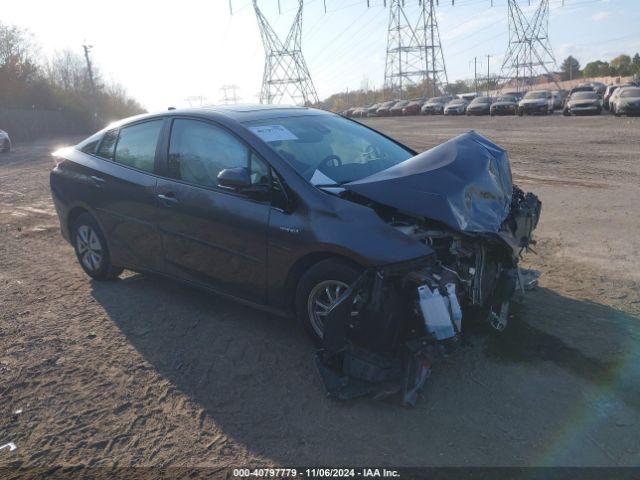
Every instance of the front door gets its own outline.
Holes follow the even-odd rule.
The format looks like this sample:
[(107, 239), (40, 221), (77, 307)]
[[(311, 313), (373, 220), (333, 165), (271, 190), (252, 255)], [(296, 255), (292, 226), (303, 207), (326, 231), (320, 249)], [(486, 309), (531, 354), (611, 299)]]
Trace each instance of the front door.
[(161, 206), (158, 221), (165, 259), (165, 270), (174, 276), (213, 287), (218, 290), (262, 304), (266, 299), (266, 272), (267, 234), (270, 211), (270, 202), (218, 187), (217, 174), (225, 168), (250, 167), (252, 180), (256, 184), (269, 184), (268, 167), (241, 140), (223, 128), (208, 122), (183, 118), (174, 119), (171, 129), (166, 167), (166, 173), (170, 178), (158, 180), (156, 191)]

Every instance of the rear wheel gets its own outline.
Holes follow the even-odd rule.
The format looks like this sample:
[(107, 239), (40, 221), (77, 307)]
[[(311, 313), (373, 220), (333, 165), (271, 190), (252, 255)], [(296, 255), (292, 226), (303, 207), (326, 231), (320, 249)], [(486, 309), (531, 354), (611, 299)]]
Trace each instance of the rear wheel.
[(85, 273), (94, 279), (99, 281), (110, 280), (115, 278), (122, 273), (123, 269), (112, 265), (106, 240), (99, 226), (93, 217), (88, 214), (81, 214), (75, 221), (73, 225), (73, 242), (77, 258)]
[(300, 279), (296, 292), (295, 305), (297, 318), (315, 343), (319, 344), (323, 337), (324, 323), (327, 313), (340, 297), (357, 278), (361, 274), (359, 269), (343, 260), (337, 259), (328, 259), (319, 262), (307, 270)]

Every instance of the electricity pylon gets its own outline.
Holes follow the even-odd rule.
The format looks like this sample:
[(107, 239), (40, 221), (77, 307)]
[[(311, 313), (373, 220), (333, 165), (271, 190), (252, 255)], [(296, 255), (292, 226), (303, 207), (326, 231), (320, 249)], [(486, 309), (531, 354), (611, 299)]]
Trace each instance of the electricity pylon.
[(420, 87), (424, 85), (424, 93), (435, 96), (444, 91), (447, 85), (448, 81), (435, 10), (435, 0), (419, 0), (419, 14), (417, 22), (413, 23), (405, 10), (405, 0), (391, 0), (390, 3), (385, 75), (385, 87), (390, 89), (394, 95), (402, 98), (408, 86)]
[[(225, 104), (235, 104), (239, 103), (240, 99), (237, 94), (239, 87), (236, 85), (223, 85), (220, 89), (222, 93), (222, 97), (221, 101)], [(233, 93), (229, 94), (229, 92), (230, 91)]]
[(508, 0), (509, 45), (502, 65), (500, 77), (504, 87), (508, 86), (519, 91), (528, 89), (535, 84), (540, 76), (545, 75), (558, 85), (551, 71), (556, 66), (556, 61), (552, 51), (548, 34), (549, 10), (549, 0), (540, 0), (539, 4), (529, 22), (516, 0)]
[(265, 61), (260, 102), (270, 104), (291, 101), (296, 104), (309, 104), (319, 102), (318, 97), (301, 50), (303, 0), (298, 0), (298, 10), (284, 43), (283, 44), (259, 8), (256, 0), (253, 0), (253, 6), (256, 14), (265, 52)]

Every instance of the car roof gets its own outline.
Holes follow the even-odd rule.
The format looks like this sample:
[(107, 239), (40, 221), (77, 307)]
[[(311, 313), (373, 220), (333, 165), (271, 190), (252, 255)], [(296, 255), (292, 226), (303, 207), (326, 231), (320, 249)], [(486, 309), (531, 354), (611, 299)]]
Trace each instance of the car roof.
[(249, 104), (244, 104), (240, 105), (230, 105), (208, 106), (196, 108), (182, 108), (156, 112), (139, 115), (121, 120), (112, 124), (107, 128), (113, 128), (136, 121), (157, 117), (176, 116), (187, 115), (215, 119), (222, 117), (242, 123), (243, 122), (273, 118), (315, 115), (334, 115), (330, 112), (306, 107), (296, 106)]

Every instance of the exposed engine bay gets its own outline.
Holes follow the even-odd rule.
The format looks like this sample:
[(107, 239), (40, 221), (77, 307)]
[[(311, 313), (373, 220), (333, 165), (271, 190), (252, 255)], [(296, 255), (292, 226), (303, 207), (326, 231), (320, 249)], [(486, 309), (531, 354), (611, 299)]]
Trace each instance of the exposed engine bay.
[[(427, 245), (434, 253), (411, 261), (368, 269), (343, 293), (326, 317), (322, 345), (316, 356), (316, 363), (328, 393), (341, 400), (366, 395), (381, 398), (401, 392), (403, 406), (413, 406), (430, 372), (431, 365), (442, 352), (458, 344), (467, 321), (475, 320), (486, 321), (494, 330), (501, 331), (507, 326), (510, 301), (517, 289), (522, 291), (536, 284), (537, 272), (521, 270), (517, 264), (522, 254), (536, 244), (532, 237), (541, 213), (541, 202), (534, 194), (524, 192), (512, 183), (506, 152), (473, 132), (468, 137), (455, 139), (416, 157), (421, 163), (413, 177), (419, 177), (426, 172), (430, 179), (435, 172), (475, 163), (480, 155), (486, 162), (482, 168), (461, 169), (462, 174), (452, 183), (467, 191), (460, 195), (454, 190), (449, 198), (439, 199), (439, 205), (446, 205), (454, 215), (421, 215), (422, 211), (412, 207), (414, 198), (401, 198), (383, 203), (373, 199), (370, 184), (361, 189), (347, 187), (341, 196), (372, 208), (386, 223), (398, 231)], [(484, 148), (471, 157), (454, 144), (455, 152), (441, 150), (435, 157), (431, 152), (452, 142), (462, 142), (468, 149), (470, 140)], [(398, 181), (406, 177), (387, 175), (381, 182)], [(469, 201), (468, 190), (481, 199)], [(473, 231), (462, 231), (465, 225), (474, 225)], [(413, 178), (412, 182), (429, 183), (423, 178)], [(423, 168), (427, 164), (433, 165), (436, 160), (438, 168)], [(415, 196), (431, 192), (413, 190)], [(475, 169), (471, 179), (463, 177)], [(450, 157), (446, 163), (442, 161), (443, 154)], [(489, 199), (483, 211), (482, 199)], [(501, 219), (496, 229), (495, 218)]]

